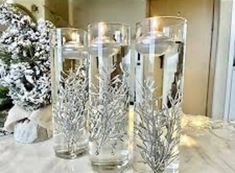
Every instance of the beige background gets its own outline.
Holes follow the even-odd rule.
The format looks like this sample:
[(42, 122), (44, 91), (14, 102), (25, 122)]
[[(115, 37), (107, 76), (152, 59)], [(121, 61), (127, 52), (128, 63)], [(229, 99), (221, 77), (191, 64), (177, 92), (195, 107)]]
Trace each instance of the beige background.
[(146, 0), (70, 0), (70, 20), (71, 24), (75, 26), (80, 28), (87, 29), (87, 25), (94, 22), (104, 21), (109, 22), (123, 22), (131, 25), (134, 34), (134, 30), (136, 22), (143, 19), (145, 17), (146, 13)]

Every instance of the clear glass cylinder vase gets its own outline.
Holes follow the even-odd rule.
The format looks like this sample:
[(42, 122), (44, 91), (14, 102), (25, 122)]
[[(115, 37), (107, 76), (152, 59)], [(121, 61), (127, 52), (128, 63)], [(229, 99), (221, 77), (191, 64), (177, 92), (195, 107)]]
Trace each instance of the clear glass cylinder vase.
[(129, 26), (127, 25), (115, 23), (109, 23), (99, 22), (101, 23), (90, 24), (88, 27), (88, 41), (90, 57), (89, 86), (89, 130), (90, 134), (89, 145), (89, 149), (90, 159), (93, 166), (97, 166), (105, 168), (114, 168), (117, 166), (122, 166), (127, 164), (129, 159), (128, 142), (128, 124), (129, 98), (128, 75), (128, 70), (126, 65), (129, 58), (130, 30)]
[(186, 21), (184, 18), (174, 17), (169, 17), (159, 16), (145, 19), (137, 24), (135, 46), (138, 53), (138, 62), (136, 66), (136, 76), (135, 113), (135, 126), (134, 124), (135, 137), (133, 162), (134, 171), (140, 173), (178, 173), (179, 161), (180, 124), (182, 99), (183, 93), (184, 71), (185, 51), (186, 29)]
[(87, 32), (79, 29), (67, 28), (59, 28), (52, 31), (52, 43), (53, 47), (52, 56), (52, 93), (53, 115), (53, 128), (54, 148), (56, 156), (63, 158), (70, 159), (75, 158), (83, 154), (87, 151), (88, 143), (88, 135), (86, 126), (87, 114), (88, 90), (88, 64), (87, 41)]

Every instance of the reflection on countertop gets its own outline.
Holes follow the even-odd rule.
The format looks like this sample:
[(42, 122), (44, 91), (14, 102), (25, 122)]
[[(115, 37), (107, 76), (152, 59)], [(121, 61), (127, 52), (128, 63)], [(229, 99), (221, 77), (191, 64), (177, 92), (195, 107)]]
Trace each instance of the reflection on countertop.
[[(180, 165), (180, 173), (235, 173), (235, 125), (232, 123), (218, 121), (216, 122), (202, 116), (198, 116), (184, 115), (182, 120), (183, 132), (181, 140)], [(43, 173), (47, 172), (54, 173), (71, 173), (75, 172), (84, 173), (104, 173), (103, 170), (92, 169), (87, 156), (73, 160), (65, 160), (55, 157), (52, 145), (52, 139), (44, 142), (33, 144), (20, 144), (15, 142), (12, 135), (8, 135), (6, 136), (0, 137), (0, 172), (3, 173), (27, 173), (31, 172), (36, 173)], [(131, 173), (132, 169), (125, 168), (125, 170), (106, 170), (105, 173)]]

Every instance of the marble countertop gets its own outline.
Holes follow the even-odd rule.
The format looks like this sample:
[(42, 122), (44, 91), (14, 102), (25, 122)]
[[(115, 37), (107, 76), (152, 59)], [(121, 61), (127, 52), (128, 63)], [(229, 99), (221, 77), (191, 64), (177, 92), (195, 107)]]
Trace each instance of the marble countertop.
[[(233, 125), (224, 123), (217, 126), (211, 127), (195, 128), (189, 125), (185, 128), (181, 138), (180, 165), (180, 173), (235, 173), (235, 129)], [(16, 143), (11, 135), (0, 137), (0, 173), (76, 173), (94, 173), (100, 171), (94, 171), (89, 165), (88, 156), (73, 160), (65, 160), (55, 157), (52, 146), (52, 140), (34, 144), (22, 144)], [(194, 121), (195, 125), (201, 127), (201, 122)], [(107, 173), (113, 173), (113, 171), (107, 170)], [(130, 169), (124, 172), (132, 172)]]

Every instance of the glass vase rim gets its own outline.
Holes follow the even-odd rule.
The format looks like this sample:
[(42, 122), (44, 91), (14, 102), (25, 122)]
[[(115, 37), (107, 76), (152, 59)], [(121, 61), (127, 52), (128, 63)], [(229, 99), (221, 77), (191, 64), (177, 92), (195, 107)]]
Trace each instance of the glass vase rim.
[(103, 23), (104, 24), (106, 24), (108, 26), (119, 26), (117, 25), (122, 26), (123, 26), (129, 29), (131, 28), (130, 24), (125, 23), (121, 22), (111, 22), (101, 21), (99, 22), (93, 22), (88, 24), (88, 32), (89, 30), (89, 29), (93, 27), (94, 26), (96, 26)]
[(53, 32), (60, 31), (64, 31), (69, 30), (74, 31), (77, 32), (75, 31), (81, 32), (85, 32), (83, 33), (87, 34), (87, 31), (83, 29), (74, 27), (59, 27), (52, 29)]
[(181, 22), (174, 24), (168, 26), (173, 26), (178, 25), (187, 24), (187, 19), (183, 17), (177, 16), (151, 16), (153, 17), (148, 17), (143, 19), (140, 21), (136, 23), (136, 27), (141, 26), (144, 22), (149, 21), (156, 19), (171, 19), (173, 22), (173, 20), (177, 20)]

